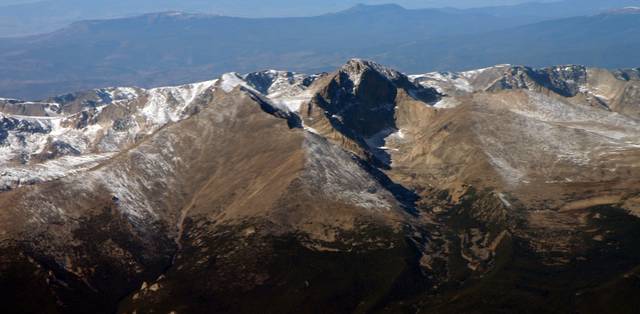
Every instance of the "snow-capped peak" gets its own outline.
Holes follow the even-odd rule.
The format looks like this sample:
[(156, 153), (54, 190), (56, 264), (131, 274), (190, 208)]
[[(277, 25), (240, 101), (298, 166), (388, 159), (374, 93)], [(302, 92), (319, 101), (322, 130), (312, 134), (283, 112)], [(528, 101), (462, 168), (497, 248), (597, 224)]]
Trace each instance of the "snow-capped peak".
[(236, 87), (240, 86), (270, 102), (274, 107), (286, 112), (297, 112), (302, 103), (310, 100), (312, 96), (307, 89), (317, 77), (298, 73), (284, 71), (270, 70), (255, 72), (244, 75), (236, 73), (227, 73), (222, 75), (218, 85), (227, 93), (233, 91)]
[(366, 70), (371, 70), (377, 72), (388, 79), (392, 81), (396, 80), (402, 77), (404, 75), (397, 71), (379, 64), (372, 61), (355, 58), (348, 61), (340, 70), (348, 75), (350, 79), (356, 87), (360, 83), (362, 76)]
[(318, 76), (301, 74), (294, 72), (271, 70), (266, 71), (251, 73), (244, 76), (245, 80), (274, 103), (280, 107), (286, 107), (288, 111), (297, 112), (302, 104), (310, 100), (312, 95), (308, 89)]

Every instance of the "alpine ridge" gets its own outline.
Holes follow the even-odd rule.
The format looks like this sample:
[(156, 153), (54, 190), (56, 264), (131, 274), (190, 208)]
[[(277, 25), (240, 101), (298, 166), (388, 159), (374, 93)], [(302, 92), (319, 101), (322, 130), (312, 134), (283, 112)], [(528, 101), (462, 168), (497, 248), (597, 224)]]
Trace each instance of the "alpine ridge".
[(621, 313), (637, 310), (640, 276), (640, 152), (640, 75), (638, 69), (607, 70), (576, 65), (537, 68), (515, 65), (501, 65), (465, 72), (438, 72), (408, 75), (371, 61), (353, 58), (332, 73), (307, 74), (270, 70), (246, 74), (226, 73), (217, 79), (179, 86), (146, 89), (134, 87), (103, 88), (32, 101), (0, 98), (0, 302), (5, 308), (26, 313), (215, 313), (418, 312), (422, 313), (539, 312)]

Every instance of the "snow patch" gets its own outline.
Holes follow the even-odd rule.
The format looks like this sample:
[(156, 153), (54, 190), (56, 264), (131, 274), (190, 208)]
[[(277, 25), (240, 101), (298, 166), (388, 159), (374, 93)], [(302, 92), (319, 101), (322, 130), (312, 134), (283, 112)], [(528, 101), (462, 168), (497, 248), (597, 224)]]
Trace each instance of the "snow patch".
[(231, 73), (226, 73), (222, 75), (219, 83), (221, 88), (227, 93), (231, 92), (234, 89), (239, 86), (241, 86), (250, 90), (255, 91), (238, 73), (233, 72)]
[(308, 164), (305, 176), (305, 181), (325, 196), (364, 208), (375, 210), (389, 210), (393, 207), (390, 202), (394, 198), (387, 191), (354, 161), (348, 153), (333, 145), (319, 136), (311, 133), (306, 133), (304, 144), (307, 155)]
[(460, 105), (460, 102), (456, 99), (452, 97), (444, 97), (439, 101), (433, 105), (433, 107), (441, 109), (447, 109), (454, 108)]
[(64, 156), (54, 160), (50, 160), (40, 164), (30, 165), (23, 165), (12, 167), (4, 166), (0, 168), (0, 188), (16, 188), (25, 185), (30, 185), (54, 180), (85, 171), (97, 166), (103, 161), (108, 159), (114, 155), (113, 153), (106, 153), (104, 154), (89, 154), (81, 156)]

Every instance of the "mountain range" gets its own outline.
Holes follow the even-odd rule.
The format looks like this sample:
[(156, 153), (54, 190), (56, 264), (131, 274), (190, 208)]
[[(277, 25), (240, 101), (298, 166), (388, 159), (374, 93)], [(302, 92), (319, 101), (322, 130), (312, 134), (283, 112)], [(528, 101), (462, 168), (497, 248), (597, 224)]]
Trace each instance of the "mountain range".
[(634, 66), (632, 62), (640, 45), (640, 8), (626, 8), (592, 16), (574, 17), (547, 21), (484, 33), (480, 35), (475, 34), (435, 39), (418, 40), (395, 47), (389, 46), (382, 48), (374, 59), (389, 63), (404, 69), (418, 68), (422, 70), (426, 68), (438, 70), (474, 68), (500, 63), (527, 64), (537, 66), (546, 66), (558, 63), (565, 64), (583, 64), (613, 69)]
[(543, 2), (537, 1), (520, 3), (512, 5), (474, 8), (469, 11), (473, 12), (490, 14), (496, 16), (534, 16), (550, 18), (562, 18), (580, 16), (588, 16), (597, 14), (616, 9), (627, 7), (636, 7), (640, 6), (640, 1), (634, 0), (609, 0), (605, 1), (595, 0), (566, 0), (562, 1), (553, 1)]
[[(0, 96), (35, 100), (69, 91), (112, 86), (134, 85), (146, 88), (189, 83), (231, 71), (252, 72), (268, 68), (280, 68), (309, 73), (330, 71), (346, 59), (359, 56), (385, 63), (405, 72), (425, 72), (439, 70), (464, 70), (504, 63), (529, 65), (539, 67), (562, 63), (570, 63), (609, 68), (631, 67), (636, 65), (634, 52), (638, 49), (640, 14), (634, 8), (591, 15), (550, 20), (546, 17), (511, 14), (494, 14), (481, 10), (426, 9), (409, 10), (397, 5), (364, 6), (359, 5), (345, 11), (313, 17), (249, 19), (175, 12), (157, 13), (127, 18), (78, 22), (50, 34), (0, 40), (0, 74)], [(602, 2), (584, 2), (581, 7), (590, 12), (599, 12)], [(539, 6), (561, 5), (553, 3)]]
[[(65, 27), (74, 22), (89, 19), (98, 19), (119, 18), (164, 11), (172, 11), (258, 18), (271, 17), (312, 16), (341, 11), (358, 4), (380, 5), (388, 2), (384, 0), (326, 0), (322, 1), (306, 0), (273, 0), (268, 2), (253, 0), (236, 1), (226, 0), (205, 1), (201, 0), (138, 0), (134, 1), (118, 0), (96, 0), (90, 1), (68, 0), (45, 0), (21, 1), (25, 3), (13, 3), (9, 0), (9, 4), (3, 5), (7, 1), (0, 1), (0, 37), (14, 37), (49, 32)], [(423, 8), (446, 7), (464, 8), (486, 6), (502, 6), (522, 3), (526, 0), (402, 0), (395, 3), (412, 8)], [(600, 4), (600, 7), (612, 7), (619, 6), (621, 2), (626, 6), (633, 5), (634, 0), (617, 0), (617, 4), (609, 6)]]
[(640, 70), (634, 69), (607, 70), (573, 64), (538, 68), (502, 65), (462, 72), (433, 72), (409, 75), (371, 61), (352, 59), (329, 73), (309, 74), (270, 70), (246, 74), (226, 73), (217, 79), (179, 86), (145, 89), (134, 87), (103, 88), (58, 96), (36, 102), (0, 99), (0, 301), (6, 309), (29, 313), (159, 313), (407, 312), (430, 313), (632, 313), (637, 308), (640, 279), (640, 135)]

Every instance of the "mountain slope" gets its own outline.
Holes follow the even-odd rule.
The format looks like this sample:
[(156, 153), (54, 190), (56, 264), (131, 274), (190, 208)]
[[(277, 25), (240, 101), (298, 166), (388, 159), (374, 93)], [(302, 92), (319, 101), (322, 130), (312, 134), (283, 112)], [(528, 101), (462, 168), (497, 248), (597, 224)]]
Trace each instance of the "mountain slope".
[[(152, 281), (170, 267), (178, 272), (178, 284), (193, 273), (180, 274), (181, 269), (207, 265), (196, 263), (200, 250), (211, 249), (211, 254), (225, 254), (230, 261), (218, 260), (208, 276), (199, 275), (200, 280), (217, 279), (218, 285), (207, 293), (235, 293), (239, 296), (245, 290), (273, 280), (260, 265), (268, 261), (274, 253), (268, 246), (259, 251), (229, 247), (231, 239), (219, 238), (218, 233), (226, 229), (239, 231), (260, 246), (268, 245), (272, 236), (288, 238), (303, 246), (288, 254), (301, 254), (311, 249), (333, 251), (344, 245), (366, 251), (380, 247), (389, 247), (402, 253), (404, 244), (397, 233), (406, 215), (393, 195), (349, 155), (316, 135), (303, 131), (286, 107), (280, 107), (258, 93), (251, 84), (235, 74), (229, 74), (214, 82), (168, 89), (192, 91), (193, 101), (178, 100), (182, 106), (175, 119), (162, 121), (159, 128), (147, 129), (130, 124), (135, 140), (113, 148), (115, 152), (87, 167), (65, 171), (65, 166), (31, 159), (19, 161), (19, 168), (38, 177), (54, 169), (56, 177), (44, 176), (24, 183), (22, 173), (15, 182), (10, 174), (16, 171), (9, 160), (4, 165), (2, 178), (12, 183), (2, 195), (2, 249), (15, 252), (10, 260), (2, 259), (3, 271), (23, 263), (45, 267), (50, 273), (35, 273), (28, 280), (57, 282), (40, 292), (41, 297), (62, 300), (59, 310), (67, 312), (113, 312), (119, 299), (142, 281)], [(137, 109), (142, 113), (153, 111), (155, 91), (139, 91), (139, 97), (107, 103), (87, 125), (75, 126), (84, 131), (95, 129), (100, 120), (108, 118), (110, 109)], [(8, 127), (9, 136), (26, 139), (47, 134), (52, 138), (69, 134), (45, 127), (41, 130), (14, 128)], [(12, 308), (22, 307), (14, 297), (23, 283), (2, 276), (2, 289), (14, 289), (3, 294), (3, 303)], [(51, 117), (25, 117), (12, 115), (9, 119), (40, 125), (57, 120)], [(257, 263), (239, 278), (232, 262), (239, 258), (244, 264)], [(36, 238), (47, 232), (52, 221), (59, 226), (56, 233), (47, 235), (45, 249)], [(62, 118), (60, 125), (97, 109), (89, 108)], [(365, 284), (389, 285), (381, 279), (358, 279)], [(121, 125), (114, 119), (106, 133), (117, 132)], [(78, 145), (77, 154), (90, 159), (89, 150)], [(157, 116), (147, 117), (133, 113), (143, 121), (154, 120)], [(98, 135), (86, 141), (102, 142), (105, 138)], [(160, 109), (170, 109), (171, 100), (166, 100)], [(48, 148), (39, 146), (31, 152), (38, 154)], [(118, 273), (105, 281), (104, 273)], [(399, 256), (395, 267), (405, 267)], [(215, 306), (239, 306), (230, 302)], [(151, 100), (140, 105), (139, 98)], [(210, 247), (202, 245), (203, 241), (211, 241)], [(104, 148), (94, 145), (99, 153)], [(53, 157), (56, 162), (66, 157)], [(229, 275), (228, 281), (219, 279)], [(389, 234), (381, 238), (376, 234)]]
[(0, 161), (3, 189), (0, 193), (0, 301), (8, 308), (32, 312), (180, 312), (317, 312), (392, 312), (405, 311), (454, 313), (479, 311), (616, 313), (629, 311), (639, 304), (627, 295), (637, 294), (639, 251), (635, 241), (640, 233), (640, 124), (638, 120), (638, 70), (611, 71), (580, 66), (559, 66), (541, 69), (504, 65), (467, 72), (429, 73), (411, 76), (370, 61), (353, 59), (332, 73), (310, 75), (272, 71), (246, 74), (228, 73), (213, 81), (151, 90), (128, 88), (103, 89), (65, 95), (41, 102), (1, 100), (4, 159)]

